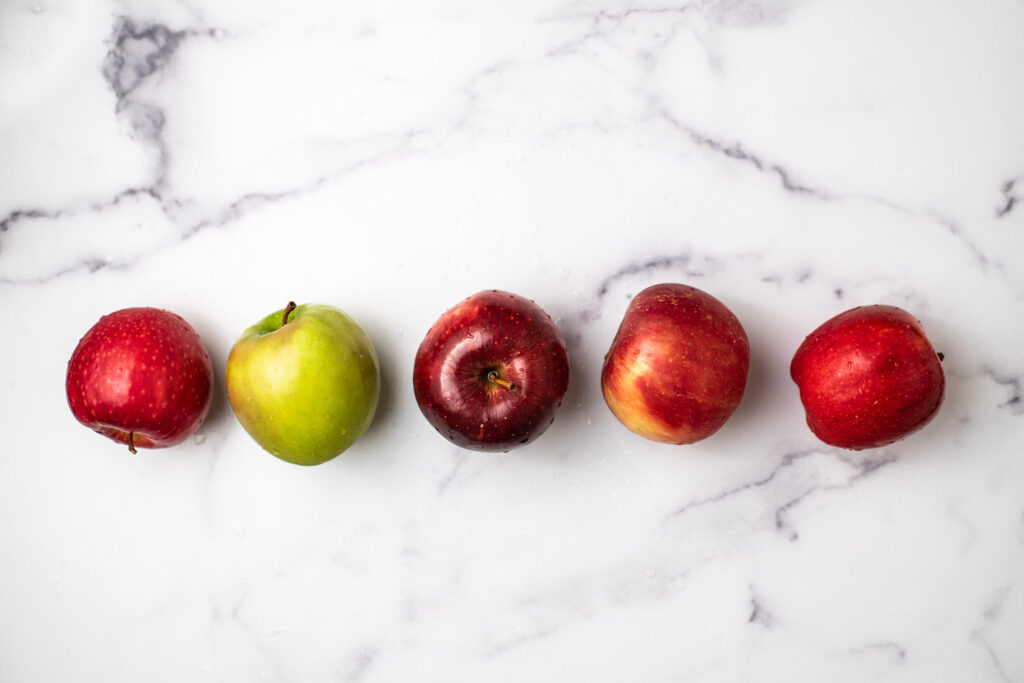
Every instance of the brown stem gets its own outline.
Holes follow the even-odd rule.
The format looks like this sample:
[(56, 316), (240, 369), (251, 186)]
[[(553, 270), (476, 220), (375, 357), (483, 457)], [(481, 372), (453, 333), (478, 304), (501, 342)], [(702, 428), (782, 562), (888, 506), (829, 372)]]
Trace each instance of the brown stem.
[(940, 361), (944, 361), (945, 354), (941, 352), (939, 352), (938, 351), (937, 356)]
[(137, 451), (134, 445), (134, 432), (129, 432), (128, 437), (128, 445), (129, 451), (133, 454), (137, 454)]
[(289, 316), (297, 307), (295, 301), (289, 301), (284, 311), (282, 321), (282, 326), (287, 325)]
[(513, 392), (517, 391), (517, 386), (513, 383), (499, 377), (496, 371), (492, 370), (487, 373), (487, 379), (491, 382), (503, 387)]

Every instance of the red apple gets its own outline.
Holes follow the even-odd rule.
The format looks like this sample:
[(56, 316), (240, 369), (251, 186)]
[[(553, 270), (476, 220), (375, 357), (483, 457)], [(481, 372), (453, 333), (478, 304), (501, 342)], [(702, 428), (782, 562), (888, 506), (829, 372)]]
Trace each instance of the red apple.
[(180, 443), (199, 428), (206, 416), (211, 402), (213, 376), (210, 358), (197, 333), (184, 319), (168, 311), (152, 308), (128, 308), (104, 316), (83, 336), (68, 362), (66, 390), (69, 407), (78, 421), (112, 440), (127, 444), (134, 454), (136, 447), (161, 448)]
[(874, 305), (851, 309), (832, 318), (813, 331), (798, 348), (791, 363), (791, 376), (798, 387), (809, 427), (816, 436), (827, 444), (853, 450), (883, 446), (894, 442), (920, 429), (934, 417), (943, 399), (944, 377), (940, 361), (918, 320), (897, 307)]
[(681, 284), (665, 283), (645, 288), (630, 303), (605, 359), (601, 377), (603, 395), (613, 414), (630, 430), (651, 440), (675, 444), (690, 444), (709, 437), (725, 423), (737, 407), (744, 393), (749, 365), (749, 343), (742, 325), (724, 304), (701, 290)]
[(485, 451), (506, 451), (534, 440), (551, 424), (568, 388), (569, 366), (565, 343), (551, 318), (535, 303), (518, 295), (495, 290), (476, 293), (443, 314), (428, 331), (417, 352), (414, 365), (413, 383), (416, 400), (425, 417), (442, 435), (461, 447)]

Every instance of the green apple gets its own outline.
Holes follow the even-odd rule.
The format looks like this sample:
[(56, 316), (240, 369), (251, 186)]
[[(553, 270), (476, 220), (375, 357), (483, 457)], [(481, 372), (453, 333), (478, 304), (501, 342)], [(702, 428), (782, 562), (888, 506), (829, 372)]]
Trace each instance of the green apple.
[(245, 331), (232, 348), (226, 365), (226, 384), (230, 403), (241, 424), (259, 445), (282, 460), (299, 465), (317, 465), (334, 458), (354, 443), (369, 428), (378, 404), (380, 383), (378, 358), (370, 338), (353, 318), (335, 307), (324, 305), (296, 305), (291, 301), (288, 307), (269, 315)]

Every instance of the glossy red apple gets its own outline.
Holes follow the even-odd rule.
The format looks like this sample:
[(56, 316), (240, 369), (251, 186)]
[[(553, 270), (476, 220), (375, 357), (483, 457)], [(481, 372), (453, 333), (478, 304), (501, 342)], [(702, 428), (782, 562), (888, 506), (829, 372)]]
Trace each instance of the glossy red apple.
[(798, 387), (809, 427), (816, 436), (827, 444), (853, 450), (883, 446), (894, 442), (920, 429), (935, 416), (943, 399), (944, 377), (939, 356), (934, 350), (919, 321), (900, 308), (874, 305), (851, 309), (828, 320), (809, 335), (796, 351), (791, 364), (791, 376)]
[(66, 381), (67, 399), (73, 415), (83, 424), (115, 441), (127, 444), (134, 454), (136, 447), (161, 448), (178, 444), (196, 431), (206, 417), (212, 398), (213, 375), (210, 358), (198, 334), (183, 318), (171, 312), (154, 308), (128, 308), (102, 317), (82, 338), (69, 360)]
[(534, 440), (551, 425), (568, 388), (569, 366), (565, 342), (549, 315), (534, 302), (512, 293), (490, 290), (473, 295), (443, 314), (428, 331), (415, 356), (413, 383), (416, 400), (425, 417), (441, 434), (459, 446), (482, 451), (506, 451)]
[(648, 439), (671, 444), (689, 444), (705, 439), (720, 429), (737, 407), (744, 393), (749, 365), (749, 344), (744, 329), (736, 317), (724, 304), (701, 290), (683, 284), (665, 283), (643, 289), (630, 303), (605, 359), (601, 377), (603, 395), (613, 414), (630, 430)]

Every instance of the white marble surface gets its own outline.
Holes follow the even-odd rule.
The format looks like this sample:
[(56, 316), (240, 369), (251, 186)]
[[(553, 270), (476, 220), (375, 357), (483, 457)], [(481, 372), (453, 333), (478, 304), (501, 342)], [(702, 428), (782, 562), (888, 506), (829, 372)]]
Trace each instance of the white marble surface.
[[(879, 681), (1022, 682), (1024, 676), (1024, 1), (717, 0), (679, 4), (534, 0), (491, 7), (466, 0), (385, 3), (0, 0), (0, 295), (7, 321), (0, 343), (0, 549), (0, 681)], [(374, 427), (350, 452), (320, 468), (291, 467), (262, 452), (235, 421), (220, 380), (210, 419), (193, 442), (135, 456), (75, 423), (62, 388), (67, 359), (82, 333), (104, 313), (134, 304), (169, 308), (190, 319), (209, 347), (218, 376), (241, 329), (291, 299), (340, 305), (364, 324), (382, 356), (385, 395)], [(506, 455), (471, 454), (446, 443), (421, 417), (411, 391), (412, 355), (431, 321), (459, 299), (489, 286), (529, 295), (555, 316), (569, 343), (574, 374), (567, 402), (552, 428), (532, 446)], [(656, 446), (624, 430), (605, 408), (598, 387), (599, 365), (632, 292), (661, 280), (687, 282), (721, 298), (745, 324), (753, 348), (749, 390), (733, 419), (713, 438), (691, 447)], [(824, 447), (807, 429), (787, 365), (803, 335), (840, 310), (868, 302), (898, 305), (918, 316), (945, 359), (947, 399), (935, 422), (893, 447), (857, 454)]]

